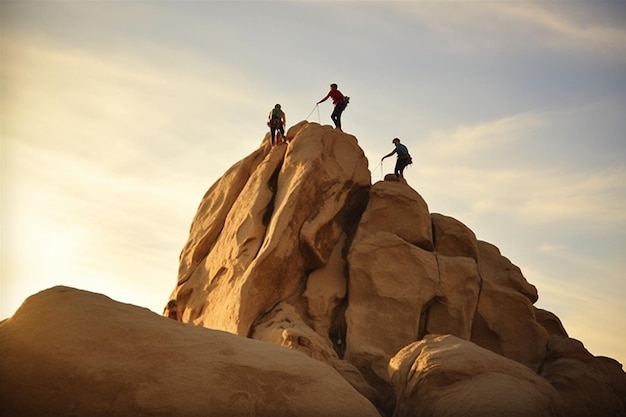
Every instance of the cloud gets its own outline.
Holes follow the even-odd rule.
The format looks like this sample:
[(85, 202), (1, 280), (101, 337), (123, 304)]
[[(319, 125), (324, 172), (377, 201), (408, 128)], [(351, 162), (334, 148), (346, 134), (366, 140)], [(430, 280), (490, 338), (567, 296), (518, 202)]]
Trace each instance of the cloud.
[[(623, 270), (623, 262), (603, 258), (598, 260), (588, 253), (571, 254), (564, 250), (557, 253), (549, 253), (552, 258), (549, 262), (539, 260), (537, 256), (532, 256), (532, 261), (528, 259), (523, 268), (524, 274), (530, 282), (538, 288), (539, 298), (536, 307), (551, 311), (559, 317), (570, 337), (583, 341), (586, 347), (592, 354), (610, 356), (623, 363), (626, 358), (626, 320), (621, 312), (626, 289), (619, 271)], [(539, 268), (528, 266), (536, 264)]]
[(597, 228), (602, 226), (607, 232), (616, 227), (622, 229), (626, 224), (626, 214), (623, 209), (624, 199), (626, 192), (626, 174), (625, 167), (612, 168), (601, 171), (575, 173), (551, 170), (503, 169), (496, 169), (486, 172), (482, 169), (445, 165), (434, 167), (430, 165), (419, 168), (422, 183), (438, 183), (445, 182), (447, 186), (446, 192), (467, 200), (469, 214), (474, 215), (498, 214), (526, 224), (561, 223), (578, 222), (585, 226)]
[[(568, 172), (537, 172), (527, 175), (527, 179), (522, 181), (527, 187), (525, 200), (515, 211), (524, 219), (536, 222), (553, 222), (586, 221), (594, 225), (626, 225), (626, 213), (623, 209), (624, 199), (626, 195), (626, 166), (621, 166), (599, 171), (574, 173)], [(526, 184), (534, 184), (531, 188)]]
[[(626, 212), (622, 209), (626, 198), (626, 166), (619, 157), (625, 149), (612, 138), (620, 123), (610, 122), (612, 116), (605, 111), (609, 102), (578, 107), (519, 113), (491, 120), (442, 129), (433, 130), (427, 139), (411, 146), (417, 171), (408, 170), (408, 177), (415, 175), (426, 193), (446, 194), (465, 202), (470, 214), (496, 214), (513, 217), (518, 221), (529, 224), (580, 222), (597, 227), (601, 225), (607, 230), (626, 226)], [(589, 163), (591, 155), (598, 159), (598, 163)], [(599, 116), (604, 118), (600, 124), (596, 122)], [(594, 141), (590, 140), (590, 134), (595, 134)]]
[[(520, 4), (510, 3), (496, 5), (497, 12), (514, 22), (518, 22), (534, 33), (537, 40), (541, 39), (543, 44), (558, 49), (584, 50), (586, 52), (598, 52), (607, 57), (616, 58), (626, 63), (626, 30), (622, 24), (610, 25), (604, 20), (600, 22), (588, 17), (585, 12), (591, 6), (577, 3), (573, 5), (564, 3), (557, 6), (540, 3), (526, 3)], [(586, 19), (580, 19), (579, 13), (585, 13)], [(596, 7), (604, 7), (601, 1)]]
[[(603, 12), (599, 18), (593, 12), (605, 8), (607, 2), (590, 3), (578, 2), (471, 2), (467, 3), (445, 2), (419, 2), (414, 4), (394, 3), (390, 6), (402, 18), (409, 16), (417, 23), (431, 28), (439, 40), (438, 44), (465, 55), (479, 51), (491, 51), (524, 48), (531, 44), (536, 48), (557, 50), (578, 51), (586, 53), (600, 54), (606, 58), (626, 63), (626, 30), (618, 19), (611, 23)], [(617, 14), (625, 12), (623, 7), (615, 7)], [(458, 37), (460, 31), (468, 36)]]
[(471, 125), (457, 126), (454, 131), (450, 132), (435, 129), (426, 143), (420, 144), (419, 148), (429, 147), (429, 155), (434, 158), (457, 159), (485, 151), (489, 151), (493, 148), (507, 146), (509, 142), (520, 140), (526, 132), (545, 123), (541, 114), (529, 112)]
[[(8, 58), (3, 65), (2, 84), (3, 140), (10, 145), (12, 141), (28, 141), (52, 152), (69, 153), (115, 170), (136, 170), (139, 161), (156, 157), (161, 160), (158, 169), (167, 169), (175, 161), (187, 160), (187, 166), (198, 166), (203, 161), (215, 164), (224, 171), (224, 153), (232, 154), (232, 160), (242, 154), (235, 149), (260, 142), (258, 126), (264, 126), (265, 108), (257, 110), (258, 97), (246, 90), (229, 88), (228, 83), (237, 81), (231, 77), (221, 78), (226, 71), (207, 64), (195, 68), (198, 72), (207, 71), (203, 76), (155, 67), (135, 57), (119, 56), (113, 52), (96, 54), (39, 38), (21, 36), (3, 39), (3, 48)], [(215, 147), (214, 143), (234, 135), (241, 139), (229, 147)], [(233, 107), (258, 114), (259, 121), (244, 117), (232, 112)], [(151, 171), (155, 166), (143, 165)], [(181, 57), (175, 53), (170, 59)]]

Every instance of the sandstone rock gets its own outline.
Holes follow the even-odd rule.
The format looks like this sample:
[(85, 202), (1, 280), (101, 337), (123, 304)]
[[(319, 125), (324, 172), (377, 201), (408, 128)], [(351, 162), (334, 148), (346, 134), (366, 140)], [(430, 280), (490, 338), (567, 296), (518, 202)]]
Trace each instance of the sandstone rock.
[(0, 406), (4, 416), (133, 416), (202, 417), (245, 416), (380, 416), (375, 408), (331, 368), (301, 354), (276, 345), (176, 322), (137, 307), (113, 301), (104, 296), (63, 287), (57, 287), (30, 297), (13, 317), (0, 324)]
[[(244, 188), (239, 192), (226, 216), (223, 227), (212, 248), (188, 280), (176, 288), (172, 296), (185, 307), (184, 320), (208, 327), (224, 330), (247, 336), (254, 321), (269, 311), (278, 303), (295, 295), (306, 280), (306, 272), (325, 265), (337, 243), (354, 221), (350, 216), (353, 208), (362, 205), (370, 184), (370, 176), (365, 158), (354, 137), (326, 126), (304, 123), (294, 132), (290, 128), (288, 136), (295, 135), (288, 145), (271, 148), (250, 176)], [(210, 191), (203, 199), (214, 199)]]
[(546, 310), (535, 308), (535, 316), (539, 324), (551, 335), (556, 335), (565, 337), (569, 337), (559, 318), (553, 313)]
[(454, 257), (468, 257), (473, 259), (479, 263), (479, 254), (478, 243), (475, 235), (469, 228), (459, 221), (451, 217), (436, 213), (431, 214), (433, 229), (433, 238), (437, 252), (443, 255)]
[(437, 254), (437, 259), (440, 281), (434, 298), (426, 313), (426, 334), (450, 334), (466, 340), (471, 338), (473, 322), (480, 292), (481, 282), (476, 262), (470, 258), (457, 256), (453, 257)]
[(375, 234), (380, 232), (392, 233), (410, 243), (428, 251), (433, 251), (432, 224), (427, 204), (417, 192), (405, 184), (390, 182), (378, 182), (371, 187), (367, 207), (362, 216), (358, 228), (359, 233)]
[(374, 404), (380, 403), (377, 392), (367, 383), (360, 372), (348, 362), (340, 359), (327, 338), (322, 337), (306, 324), (293, 306), (282, 302), (269, 314), (264, 317), (263, 321), (257, 324), (251, 338), (277, 344), (303, 353), (312, 358), (328, 364), (336, 370), (359, 392)]
[(392, 173), (388, 173), (390, 174), (386, 174), (383, 179), (385, 181), (395, 182), (399, 182), (405, 184), (407, 184), (406, 180), (403, 178), (401, 178)]
[[(599, 409), (622, 416), (624, 373), (619, 363), (570, 348), (566, 332), (556, 315), (534, 307), (539, 294), (518, 268), (492, 244), (477, 240), (473, 230), (452, 217), (429, 212), (427, 204), (415, 190), (391, 174), (371, 186), (366, 158), (354, 137), (327, 126), (302, 121), (288, 130), (289, 144), (271, 148), (267, 134), (261, 148), (227, 173), (205, 196), (181, 259), (181, 275), (173, 296), (184, 309), (183, 321), (223, 330), (280, 345), (300, 352), (335, 370), (386, 415), (460, 415), (556, 415), (562, 409), (593, 415), (593, 401), (605, 401), (609, 406)], [(420, 379), (406, 377), (401, 384), (387, 372), (390, 361), (421, 370)], [(400, 360), (406, 350), (415, 353), (418, 362)], [(591, 400), (574, 399), (589, 390)], [(234, 182), (232, 195), (226, 192), (229, 180)], [(566, 340), (558, 343), (552, 340), (556, 335)]]
[[(397, 402), (386, 367), (399, 350), (442, 333), (467, 341), (452, 344), (466, 346), (468, 340), (495, 354), (506, 370), (512, 361), (532, 373), (543, 372), (556, 382), (569, 378), (559, 363), (568, 355), (557, 348), (547, 352), (549, 334), (568, 337), (557, 316), (533, 307), (538, 298), (537, 289), (526, 280), (520, 269), (503, 256), (495, 245), (477, 240), (473, 231), (457, 219), (428, 211), (428, 205), (416, 191), (392, 174), (371, 186), (365, 158), (354, 137), (327, 126), (302, 121), (288, 130), (289, 144), (271, 148), (267, 134), (260, 150), (218, 183), (226, 190), (229, 181), (247, 179), (243, 185), (234, 185), (236, 196), (207, 193), (200, 208), (215, 206), (220, 215), (214, 220), (220, 229), (211, 245), (203, 244), (195, 231), (214, 230), (201, 220), (212, 214), (198, 211), (188, 245), (181, 256), (181, 271), (195, 265), (189, 277), (181, 277), (173, 295), (184, 308), (183, 321), (229, 331), (295, 349), (333, 368), (389, 417), (396, 406), (411, 408), (416, 399), (404, 392)], [(486, 388), (502, 381), (503, 388), (518, 384), (518, 369), (514, 366), (510, 377), (481, 374), (471, 380)], [(594, 359), (593, 363), (602, 363), (612, 387), (624, 374), (620, 365)], [(493, 356), (472, 353), (477, 346), (460, 349), (475, 358), (474, 366), (488, 368)], [(581, 394), (587, 386), (577, 381), (558, 391), (567, 400), (573, 393)], [(541, 400), (559, 408), (559, 394), (552, 392)], [(434, 401), (433, 415), (448, 409), (445, 404)], [(524, 385), (522, 399), (533, 398), (534, 392)], [(620, 391), (615, 389), (611, 402), (620, 404)], [(468, 397), (466, 407), (478, 407)], [(230, 202), (221, 206), (211, 202), (220, 200)], [(597, 398), (611, 395), (605, 389)], [(578, 376), (591, 372), (586, 367)]]
[(475, 345), (452, 336), (441, 336), (429, 335), (421, 341), (408, 345), (392, 358), (389, 365), (389, 375), (397, 394), (398, 404), (393, 417), (429, 416), (434, 417), (451, 417), (455, 416), (472, 417), (526, 417), (530, 416), (543, 417), (552, 417), (561, 416), (560, 407), (560, 400), (556, 391), (550, 384), (524, 366)]
[(199, 207), (191, 226), (189, 238), (181, 253), (178, 280), (179, 285), (185, 282), (199, 263), (207, 256), (224, 225), (225, 219), (235, 200), (248, 180), (251, 172), (254, 171), (263, 158), (263, 150), (259, 149), (232, 167), (208, 190)]
[(471, 341), (498, 354), (526, 365), (535, 371), (538, 371), (545, 356), (548, 337), (548, 333), (536, 320), (533, 304), (537, 297), (536, 289), (525, 280), (520, 270), (507, 259), (501, 255), (493, 245), (479, 241), (479, 256), (480, 260), (479, 269), (481, 273), (482, 281), (481, 290), (477, 308), (473, 323)]
[(565, 416), (576, 417), (626, 416), (626, 375), (623, 371), (620, 363), (608, 358), (597, 358), (590, 354), (578, 340), (556, 335), (552, 335), (549, 340), (547, 356), (541, 374), (546, 379), (555, 387), (563, 400)]
[[(339, 351), (345, 347), (345, 320), (340, 320), (343, 315), (339, 310), (345, 306), (347, 291), (348, 279), (345, 273), (346, 263), (342, 253), (345, 245), (346, 237), (342, 236), (331, 253), (327, 263), (323, 266), (311, 272), (306, 281), (306, 288), (303, 294), (303, 301), (306, 305), (306, 315), (311, 318), (311, 325), (318, 334), (328, 336), (330, 340), (335, 342), (335, 347)], [(338, 316), (341, 323), (336, 322)], [(341, 340), (344, 344), (336, 342)]]
[[(233, 202), (225, 216), (223, 224), (210, 251), (186, 281), (178, 288), (179, 294), (174, 298), (187, 307), (183, 315), (184, 320), (218, 329), (227, 330), (237, 334), (243, 311), (248, 306), (239, 302), (241, 295), (251, 284), (242, 279), (243, 273), (255, 259), (263, 242), (267, 225), (267, 213), (272, 210), (273, 190), (275, 186), (275, 174), (279, 169), (286, 147), (277, 147), (252, 171), (244, 186), (235, 197), (227, 197)], [(208, 193), (204, 199), (214, 199), (213, 194)], [(212, 291), (206, 292), (205, 287), (209, 287)], [(224, 188), (229, 189), (229, 184), (225, 183)], [(212, 307), (207, 311), (207, 305)], [(247, 328), (243, 333), (247, 335)]]
[(419, 339), (423, 334), (424, 319), (422, 313), (435, 297), (439, 283), (439, 278), (435, 254), (421, 249), (390, 233), (380, 232), (374, 235), (366, 235), (354, 240), (348, 258), (350, 279), (348, 293), (348, 305), (345, 313), (347, 330), (345, 359), (356, 366), (370, 384), (377, 389), (383, 399), (382, 409), (390, 407), (392, 393), (387, 378), (386, 368), (388, 361), (399, 349)]

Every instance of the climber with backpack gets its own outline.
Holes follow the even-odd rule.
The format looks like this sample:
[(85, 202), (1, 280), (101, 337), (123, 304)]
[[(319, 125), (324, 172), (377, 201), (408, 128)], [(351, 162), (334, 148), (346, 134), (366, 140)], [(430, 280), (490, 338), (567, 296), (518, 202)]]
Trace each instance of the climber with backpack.
[(333, 113), (332, 112), (331, 117), (337, 129), (342, 130), (341, 123), (341, 115), (346, 108), (349, 102), (350, 98), (342, 94), (338, 89), (338, 85), (334, 83), (330, 85), (330, 90), (324, 98), (317, 102), (317, 105), (325, 101), (330, 97), (335, 105)]
[(395, 138), (391, 141), (395, 146), (394, 150), (381, 158), (381, 162), (386, 158), (393, 155), (394, 153), (397, 154), (397, 159), (394, 171), (394, 174), (399, 178), (403, 178), (403, 172), (406, 167), (412, 163), (412, 158), (409, 153), (408, 149), (405, 145), (401, 144), (399, 138)]
[(276, 104), (274, 108), (270, 112), (268, 116), (269, 120), (267, 124), (270, 128), (271, 136), (271, 142), (272, 146), (276, 146), (276, 132), (278, 131), (279, 135), (279, 139), (283, 142), (285, 141), (285, 134), (284, 130), (286, 123), (286, 118), (285, 113), (281, 109), (281, 104)]

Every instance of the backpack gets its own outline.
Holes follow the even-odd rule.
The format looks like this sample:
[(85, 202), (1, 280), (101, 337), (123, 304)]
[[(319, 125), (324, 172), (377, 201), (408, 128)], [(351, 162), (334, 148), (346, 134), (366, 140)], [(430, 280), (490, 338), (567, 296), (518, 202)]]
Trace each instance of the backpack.
[(274, 108), (271, 112), (271, 117), (268, 123), (266, 124), (271, 128), (280, 129), (282, 126), (282, 113), (281, 109)]
[(278, 119), (280, 120), (282, 116), (282, 110), (280, 109), (275, 108), (273, 109), (272, 110), (272, 115), (271, 119)]

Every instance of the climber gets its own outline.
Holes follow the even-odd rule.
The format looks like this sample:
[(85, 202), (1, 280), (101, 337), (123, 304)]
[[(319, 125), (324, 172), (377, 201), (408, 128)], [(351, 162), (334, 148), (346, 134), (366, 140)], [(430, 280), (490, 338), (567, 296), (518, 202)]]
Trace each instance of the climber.
[(349, 97), (343, 95), (337, 88), (337, 84), (334, 83), (330, 85), (330, 90), (324, 98), (317, 102), (317, 105), (325, 101), (330, 97), (335, 105), (333, 113), (332, 112), (331, 117), (337, 129), (342, 130), (341, 123), (341, 114), (346, 108), (349, 102)]
[(381, 162), (386, 158), (393, 155), (394, 153), (397, 154), (397, 159), (394, 171), (395, 176), (403, 179), (403, 172), (406, 166), (412, 163), (412, 159), (406, 146), (400, 143), (400, 138), (395, 138), (391, 141), (395, 146), (394, 150), (381, 158)]
[(279, 138), (283, 143), (285, 140), (285, 135), (284, 128), (286, 124), (286, 118), (285, 113), (281, 109), (281, 104), (276, 104), (274, 108), (270, 112), (268, 116), (269, 120), (267, 124), (270, 128), (271, 134), (271, 142), (272, 146), (276, 145), (276, 131), (280, 132), (279, 133)]

